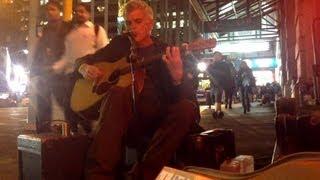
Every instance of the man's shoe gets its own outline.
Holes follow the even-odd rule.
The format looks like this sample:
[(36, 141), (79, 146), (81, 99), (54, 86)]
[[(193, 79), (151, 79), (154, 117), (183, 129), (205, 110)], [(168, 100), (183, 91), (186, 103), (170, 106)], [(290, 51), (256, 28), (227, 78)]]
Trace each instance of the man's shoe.
[(214, 111), (212, 112), (212, 116), (215, 120), (216, 119), (218, 118), (217, 113), (218, 112)]
[(219, 111), (217, 116), (219, 117), (217, 118), (223, 118), (224, 117), (224, 113), (221, 111)]

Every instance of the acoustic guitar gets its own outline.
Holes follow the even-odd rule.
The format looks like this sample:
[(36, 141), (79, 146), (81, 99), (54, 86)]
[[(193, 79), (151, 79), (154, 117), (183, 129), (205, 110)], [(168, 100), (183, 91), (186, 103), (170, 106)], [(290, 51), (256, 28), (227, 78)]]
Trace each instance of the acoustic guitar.
[[(80, 112), (88, 109), (94, 105), (102, 99), (109, 88), (113, 86), (124, 87), (128, 87), (132, 81), (130, 64), (127, 62), (127, 58), (125, 56), (119, 60), (115, 62), (102, 62), (94, 64), (97, 67), (103, 71), (104, 75), (102, 79), (99, 83), (95, 83), (94, 81), (85, 79), (78, 79), (75, 84), (72, 92), (70, 105), (72, 110), (75, 112)], [(202, 39), (198, 39), (188, 44), (190, 51), (202, 50), (210, 48), (214, 48), (216, 45), (216, 39), (210, 39), (206, 40)], [(158, 54), (153, 56), (145, 58), (144, 59), (133, 64), (134, 69), (138, 69), (153, 62), (158, 59), (161, 59), (162, 54)]]

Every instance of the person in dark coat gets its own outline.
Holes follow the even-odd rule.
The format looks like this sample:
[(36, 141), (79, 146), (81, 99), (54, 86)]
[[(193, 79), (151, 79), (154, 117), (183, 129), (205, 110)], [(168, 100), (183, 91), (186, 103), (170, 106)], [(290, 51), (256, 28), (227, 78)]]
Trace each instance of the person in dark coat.
[(42, 35), (39, 39), (35, 52), (33, 61), (31, 66), (30, 77), (37, 77), (38, 80), (36, 84), (36, 97), (37, 101), (36, 105), (37, 119), (37, 131), (38, 133), (50, 131), (50, 124), (52, 113), (52, 109), (51, 94), (55, 97), (59, 105), (63, 108), (67, 106), (64, 102), (65, 102), (65, 95), (66, 90), (64, 82), (66, 81), (64, 75), (55, 74), (52, 70), (52, 65), (61, 58), (64, 52), (64, 39), (67, 33), (71, 30), (72, 26), (69, 22), (63, 21), (60, 15), (62, 8), (58, 2), (54, 1), (49, 1), (46, 5), (46, 12), (48, 23), (44, 28)]
[(225, 93), (226, 101), (229, 105), (229, 107), (231, 107), (232, 99), (232, 92), (234, 88), (234, 79), (232, 75), (231, 70), (228, 63), (224, 60), (224, 56), (219, 52), (216, 51), (213, 56), (214, 61), (208, 66), (207, 71), (209, 75), (211, 85), (213, 85), (215, 94), (215, 111), (214, 116), (221, 117), (223, 116), (223, 113), (221, 109), (222, 98), (223, 90)]
[(249, 97), (250, 92), (251, 94), (251, 89), (254, 85), (255, 87), (255, 80), (252, 71), (249, 67), (245, 61), (242, 61), (240, 65), (240, 68), (238, 73), (239, 81), (240, 92), (243, 109), (244, 114), (247, 114), (245, 113), (250, 112), (251, 105)]

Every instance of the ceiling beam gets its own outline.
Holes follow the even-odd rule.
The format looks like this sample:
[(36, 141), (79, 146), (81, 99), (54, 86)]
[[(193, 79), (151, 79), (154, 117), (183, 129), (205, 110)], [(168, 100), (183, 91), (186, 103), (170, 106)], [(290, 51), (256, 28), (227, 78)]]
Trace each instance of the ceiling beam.
[(199, 16), (200, 20), (205, 21), (209, 21), (210, 19), (210, 18), (207, 14), (207, 12), (201, 3), (200, 4), (198, 0), (189, 0), (189, 2), (195, 11), (198, 16)]
[[(235, 8), (238, 10), (238, 14), (241, 15), (242, 18), (244, 16), (242, 15), (241, 14), (245, 12), (245, 16), (249, 15), (247, 13), (247, 6), (246, 2), (243, 2)], [(226, 12), (226, 17), (222, 19), (228, 19), (232, 17), (233, 17), (233, 13), (232, 12), (228, 12), (227, 14)], [(251, 4), (249, 5), (251, 6), (255, 6), (253, 5), (257, 4), (258, 0), (256, 0)], [(250, 10), (250, 6), (249, 9)], [(250, 15), (250, 11), (249, 12)]]

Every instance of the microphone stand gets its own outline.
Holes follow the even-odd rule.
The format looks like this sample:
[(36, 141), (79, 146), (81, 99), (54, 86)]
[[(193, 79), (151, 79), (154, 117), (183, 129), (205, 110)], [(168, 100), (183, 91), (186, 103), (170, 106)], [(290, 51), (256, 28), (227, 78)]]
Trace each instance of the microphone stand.
[(136, 69), (134, 67), (134, 63), (136, 63), (139, 59), (137, 52), (137, 48), (136, 43), (132, 37), (130, 33), (129, 33), (125, 35), (127, 35), (130, 41), (131, 45), (130, 50), (130, 54), (128, 60), (130, 68), (131, 78), (131, 82), (132, 100), (133, 103), (132, 106), (134, 114), (136, 114), (136, 101), (135, 84), (135, 78), (134, 74)]

